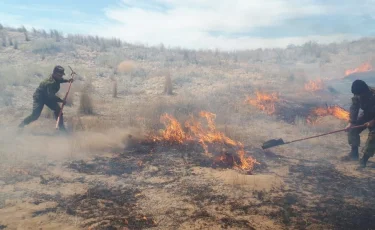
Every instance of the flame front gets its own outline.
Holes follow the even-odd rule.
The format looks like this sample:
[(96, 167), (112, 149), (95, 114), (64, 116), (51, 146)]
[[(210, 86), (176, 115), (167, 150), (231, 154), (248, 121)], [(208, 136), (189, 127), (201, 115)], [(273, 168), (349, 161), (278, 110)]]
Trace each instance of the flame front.
[(239, 155), (239, 156), (241, 164), (236, 164), (235, 162), (235, 167), (236, 167), (243, 170), (252, 170), (255, 164), (259, 164), (254, 158), (248, 157), (246, 159), (245, 154), (245, 152), (243, 148), (236, 153)]
[[(232, 165), (236, 168), (248, 171), (252, 171), (255, 164), (259, 164), (256, 160), (251, 157), (246, 157), (244, 147), (241, 142), (237, 142), (228, 137), (222, 132), (218, 131), (214, 121), (217, 115), (206, 111), (202, 111), (198, 114), (201, 118), (205, 118), (207, 124), (204, 125), (192, 116), (185, 122), (186, 133), (182, 128), (180, 123), (173, 117), (167, 114), (163, 115), (160, 120), (165, 124), (165, 129), (157, 136), (152, 137), (154, 141), (165, 141), (169, 143), (180, 144), (190, 141), (196, 141), (202, 146), (207, 156), (213, 157), (213, 154), (209, 150), (209, 144), (217, 144), (232, 147), (238, 149), (237, 153), (238, 163), (232, 159)], [(219, 161), (226, 163), (227, 156), (223, 153), (214, 159), (214, 161)]]
[(161, 116), (160, 121), (165, 125), (166, 129), (162, 130), (161, 135), (159, 136), (155, 136), (153, 137), (154, 141), (160, 141), (162, 140), (174, 144), (172, 143), (182, 144), (187, 138), (179, 122), (173, 117), (168, 114), (165, 114)]
[(368, 62), (365, 63), (354, 69), (350, 69), (345, 71), (345, 76), (347, 76), (354, 73), (361, 72), (365, 72), (373, 70), (373, 69), (370, 63)]
[(216, 130), (216, 126), (215, 125), (214, 120), (217, 116), (215, 114), (204, 111), (202, 111), (201, 113), (200, 111), (200, 116), (206, 119), (207, 123), (207, 129), (204, 129), (201, 124), (194, 119), (194, 117), (192, 117), (187, 121), (186, 121), (185, 125), (191, 133), (193, 138), (198, 140), (197, 141), (201, 144), (204, 149), (206, 154), (208, 155), (209, 154), (208, 147), (207, 143), (219, 143), (231, 146), (236, 146), (237, 144), (236, 142), (225, 136), (225, 134), (221, 132)]
[[(331, 107), (324, 108), (322, 107), (316, 108), (312, 111), (312, 115), (316, 117), (316, 116), (319, 117), (328, 116), (330, 115), (335, 117), (341, 120), (348, 121), (349, 121), (349, 112), (338, 106), (329, 106)], [(308, 118), (308, 120), (311, 124), (310, 119), (310, 118)]]
[(250, 104), (265, 112), (269, 115), (273, 114), (275, 111), (275, 103), (280, 100), (279, 99), (276, 93), (270, 94), (264, 93), (257, 91), (256, 93), (256, 97), (254, 98), (250, 98), (248, 95), (247, 98), (245, 101), (245, 103)]
[(306, 83), (304, 88), (305, 88), (306, 91), (314, 92), (323, 89), (323, 81), (320, 79), (319, 79), (315, 81), (311, 80), (307, 83)]

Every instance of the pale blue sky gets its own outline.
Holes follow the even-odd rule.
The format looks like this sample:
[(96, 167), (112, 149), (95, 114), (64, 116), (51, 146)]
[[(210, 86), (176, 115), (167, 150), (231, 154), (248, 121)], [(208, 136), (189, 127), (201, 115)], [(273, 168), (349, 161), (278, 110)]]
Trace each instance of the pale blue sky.
[(58, 1), (40, 0), (29, 1), (21, 0), (0, 1), (0, 23), (7, 26), (21, 26), (59, 30), (65, 33), (74, 33), (98, 35), (108, 37), (117, 37), (129, 42), (138, 42), (150, 45), (156, 45), (162, 43), (167, 46), (177, 46), (189, 48), (219, 48), (225, 50), (242, 49), (264, 47), (284, 47), (290, 43), (299, 44), (311, 40), (325, 43), (375, 35), (375, 0), (262, 0), (101, 0), (62, 0)]

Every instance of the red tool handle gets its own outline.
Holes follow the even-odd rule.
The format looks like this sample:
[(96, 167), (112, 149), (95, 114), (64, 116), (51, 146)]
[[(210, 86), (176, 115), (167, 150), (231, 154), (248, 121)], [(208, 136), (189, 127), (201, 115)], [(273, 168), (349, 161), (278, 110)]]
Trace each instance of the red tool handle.
[(299, 141), (310, 139), (322, 136), (331, 134), (344, 131), (357, 128), (362, 128), (367, 126), (365, 125), (360, 125), (358, 126), (354, 126), (350, 128), (347, 128), (343, 129), (330, 132), (318, 135), (305, 138), (295, 140), (285, 143), (286, 144), (287, 144)]
[[(57, 119), (55, 128), (58, 129), (59, 129), (59, 124), (60, 118), (62, 114), (63, 109), (65, 105), (65, 103), (63, 103), (58, 116)], [(70, 91), (70, 90), (72, 83), (73, 82), (70, 82), (69, 87), (67, 93), (66, 93), (64, 98), (64, 102), (66, 102), (67, 97)], [(73, 79), (73, 76), (75, 73), (69, 65), (69, 69), (70, 68), (72, 72), (71, 75)]]
[[(60, 128), (59, 127), (59, 123), (60, 119), (65, 103), (63, 103), (58, 116), (57, 118), (56, 125), (56, 129)], [(68, 95), (71, 87), (72, 82), (70, 82), (68, 90), (64, 98), (64, 101), (66, 101)]]

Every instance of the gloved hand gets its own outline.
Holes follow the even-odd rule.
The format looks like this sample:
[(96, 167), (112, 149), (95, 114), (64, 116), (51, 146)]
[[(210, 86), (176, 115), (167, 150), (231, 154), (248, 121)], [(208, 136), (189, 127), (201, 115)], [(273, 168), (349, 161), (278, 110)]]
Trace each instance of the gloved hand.
[(375, 120), (372, 120), (370, 121), (366, 123), (365, 122), (366, 127), (371, 128), (372, 126), (373, 128), (375, 124)]
[(349, 124), (344, 128), (346, 129), (345, 132), (347, 132), (355, 125), (351, 123), (347, 123)]

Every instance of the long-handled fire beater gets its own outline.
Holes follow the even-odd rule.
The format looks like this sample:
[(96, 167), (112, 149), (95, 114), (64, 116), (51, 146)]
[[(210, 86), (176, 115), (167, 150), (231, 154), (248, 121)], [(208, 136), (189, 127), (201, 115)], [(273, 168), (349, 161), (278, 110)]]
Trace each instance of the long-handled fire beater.
[(283, 139), (272, 139), (263, 143), (262, 148), (262, 149), (266, 149), (282, 145), (284, 145), (288, 144), (305, 140), (319, 137), (340, 132), (347, 131), (351, 129), (362, 128), (366, 126), (367, 125), (358, 125), (360, 126), (355, 126), (348, 128), (337, 130), (322, 134), (304, 138), (299, 139), (287, 142), (284, 142)]

